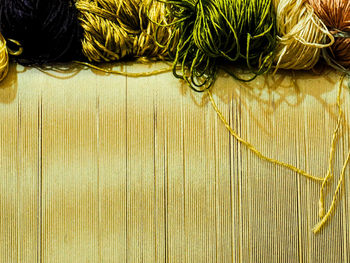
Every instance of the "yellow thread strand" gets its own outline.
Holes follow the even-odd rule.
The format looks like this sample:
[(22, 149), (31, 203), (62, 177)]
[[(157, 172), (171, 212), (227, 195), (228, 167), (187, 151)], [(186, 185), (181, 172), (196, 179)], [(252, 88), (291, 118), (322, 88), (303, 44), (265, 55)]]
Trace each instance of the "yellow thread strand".
[(345, 162), (344, 162), (338, 182), (335, 192), (333, 196), (332, 202), (330, 207), (328, 210), (328, 211), (322, 219), (321, 221), (320, 221), (314, 226), (313, 231), (315, 234), (319, 232), (321, 229), (327, 222), (329, 218), (332, 214), (335, 208), (337, 200), (339, 196), (341, 188), (342, 187), (345, 175), (345, 171), (348, 164), (350, 160), (350, 150), (348, 154), (348, 155)]
[(212, 105), (217, 114), (228, 130), (236, 139), (238, 141), (244, 145), (251, 151), (255, 154), (260, 158), (269, 162), (276, 165), (281, 166), (288, 169), (293, 171), (307, 178), (311, 179), (315, 181), (322, 182), (324, 181), (324, 178), (317, 177), (310, 174), (305, 171), (298, 168), (294, 166), (263, 155), (260, 151), (256, 149), (253, 145), (242, 138), (232, 129), (217, 106), (210, 91), (207, 91)]
[(89, 63), (77, 61), (74, 61), (74, 63), (87, 66), (87, 67), (91, 68), (107, 73), (120, 75), (130, 77), (144, 77), (156, 75), (161, 74), (167, 72), (169, 72), (173, 70), (173, 66), (170, 66), (170, 67), (152, 71), (148, 72), (144, 72), (136, 73), (122, 71), (106, 69), (93, 65)]
[(324, 178), (317, 177), (310, 174), (296, 167), (286, 163), (265, 156), (250, 143), (246, 141), (237, 134), (230, 126), (217, 106), (210, 91), (207, 91), (212, 105), (217, 114), (228, 130), (232, 136), (234, 136), (238, 141), (244, 145), (251, 151), (257, 155), (258, 157), (271, 163), (277, 165), (284, 167), (297, 173), (298, 174), (315, 181), (322, 182), (322, 185), (320, 190), (319, 207), (319, 213), (321, 220), (314, 226), (313, 231), (315, 234), (318, 233), (327, 222), (334, 211), (339, 194), (344, 180), (346, 168), (350, 160), (350, 150), (343, 165), (336, 189), (333, 197), (331, 205), (326, 214), (324, 214), (324, 190), (328, 181), (333, 177), (334, 169), (333, 165), (337, 139), (340, 127), (343, 114), (340, 101), (342, 87), (345, 76), (344, 74), (340, 80), (339, 87), (337, 95), (337, 107), (339, 113), (336, 126), (333, 133), (329, 157), (329, 162), (327, 174)]
[(321, 221), (316, 224), (312, 230), (315, 234), (319, 232), (321, 229), (327, 222), (329, 218), (332, 214), (335, 208), (337, 200), (339, 196), (340, 191), (344, 181), (345, 173), (346, 168), (349, 163), (350, 159), (350, 150), (348, 154), (348, 155), (343, 165), (342, 171), (341, 171), (337, 186), (337, 187), (334, 193), (331, 205), (328, 210), (327, 214), (323, 217)]
[(23, 52), (23, 48), (19, 41), (11, 39), (6, 39), (9, 41), (7, 42), (12, 42), (14, 44), (19, 48), (15, 51), (9, 48), (6, 49), (8, 49), (8, 53), (13, 56), (18, 56), (22, 54)]
[(329, 158), (329, 164), (327, 174), (323, 181), (322, 186), (320, 190), (319, 207), (319, 217), (322, 218), (324, 217), (324, 190), (326, 186), (328, 181), (334, 176), (334, 172), (333, 161), (336, 147), (337, 139), (343, 113), (340, 104), (341, 88), (345, 75), (343, 75), (340, 82), (338, 91), (337, 96), (337, 106), (338, 112), (339, 112), (336, 126), (333, 133), (330, 151)]
[(6, 41), (0, 32), (0, 82), (7, 76), (9, 65), (9, 59), (8, 52), (6, 44)]
[(274, 4), (276, 11), (277, 27), (277, 31), (279, 42), (276, 49), (275, 65), (276, 64), (275, 73), (279, 68), (288, 69), (305, 70), (312, 69), (319, 60), (321, 49), (330, 46), (334, 43), (334, 38), (322, 21), (314, 14), (313, 10), (308, 4), (306, 0), (274, 0)]
[(333, 174), (333, 166), (332, 161), (334, 154), (335, 143), (342, 117), (343, 113), (340, 103), (341, 92), (344, 79), (346, 75), (344, 74), (340, 81), (337, 98), (337, 106), (339, 114), (337, 124), (333, 134), (332, 146), (331, 150), (329, 168), (327, 175), (324, 179), (320, 192), (319, 209), (320, 209), (319, 213), (322, 219), (317, 223), (313, 229), (313, 233), (318, 233), (321, 229), (326, 223), (333, 212), (335, 208), (336, 204), (344, 179), (345, 175), (345, 171), (350, 159), (350, 150), (347, 157), (343, 165), (341, 172), (335, 192), (333, 196), (332, 202), (330, 207), (324, 216), (324, 193), (323, 193), (325, 186), (330, 178), (332, 178)]

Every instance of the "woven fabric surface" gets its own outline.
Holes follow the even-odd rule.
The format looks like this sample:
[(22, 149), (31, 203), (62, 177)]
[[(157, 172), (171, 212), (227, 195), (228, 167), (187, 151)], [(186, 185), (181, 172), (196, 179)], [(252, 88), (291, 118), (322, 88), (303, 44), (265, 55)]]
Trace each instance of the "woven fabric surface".
[[(318, 208), (319, 184), (261, 160), (232, 138), (212, 108), (207, 97), (193, 92), (182, 82), (174, 78), (170, 72), (155, 76), (134, 78), (112, 75), (89, 70), (78, 70), (70, 65), (62, 72), (11, 65), (8, 76), (0, 87), (0, 262), (350, 262), (350, 184), (348, 167), (342, 193), (333, 216), (317, 236), (312, 233), (312, 227), (318, 222)], [(215, 100), (232, 127), (266, 155), (290, 163), (318, 176), (324, 176), (327, 169), (329, 148), (337, 116), (336, 99), (339, 74), (329, 70), (320, 75), (303, 72), (284, 72), (271, 76), (261, 76), (250, 83), (242, 83), (220, 73), (212, 91)], [(328, 209), (341, 167), (350, 146), (349, 135), (350, 102), (348, 88), (343, 88), (342, 103), (345, 119), (335, 157), (335, 176), (327, 189), (325, 202)], [(142, 72), (165, 67), (161, 62), (148, 65), (127, 64), (117, 68), (131, 72)]]

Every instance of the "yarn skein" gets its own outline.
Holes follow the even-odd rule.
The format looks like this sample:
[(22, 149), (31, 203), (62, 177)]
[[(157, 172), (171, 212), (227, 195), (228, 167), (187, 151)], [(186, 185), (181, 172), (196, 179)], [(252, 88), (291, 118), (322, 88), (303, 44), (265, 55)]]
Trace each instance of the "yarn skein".
[(156, 26), (148, 19), (148, 15), (152, 21), (156, 21), (160, 23), (167, 23), (165, 17), (165, 8), (164, 4), (156, 1), (148, 0), (98, 0), (94, 1), (90, 0), (78, 0), (75, 5), (79, 11), (79, 20), (84, 31), (83, 36), (82, 45), (83, 53), (90, 62), (101, 62), (116, 61), (125, 58), (141, 58), (148, 60), (153, 58), (163, 59), (167, 56), (165, 48), (156, 44), (153, 34), (157, 34), (158, 41), (166, 47), (171, 32), (171, 28), (165, 28), (162, 30), (156, 30)]
[(328, 58), (329, 64), (341, 70), (350, 68), (350, 1), (346, 0), (308, 0), (314, 9), (317, 15), (326, 25), (335, 38), (335, 43), (329, 48), (329, 52), (324, 53)]
[(306, 0), (274, 0), (274, 4), (276, 11), (278, 42), (276, 53), (275, 63), (276, 67), (275, 71), (279, 68), (285, 69), (304, 70), (312, 69), (318, 61), (321, 53), (321, 49), (331, 46), (334, 42), (334, 38), (320, 19), (316, 16)]
[(5, 39), (0, 32), (0, 82), (7, 76), (9, 65), (9, 55), (15, 56), (19, 56), (22, 54), (23, 50), (19, 42), (11, 39), (7, 40), (12, 44), (16, 45), (17, 49), (15, 51), (9, 48)]
[[(231, 0), (163, 0), (166, 4), (167, 15), (173, 21), (168, 25), (157, 24), (161, 27), (171, 26), (176, 33), (171, 36), (170, 42), (175, 43), (174, 38), (178, 36), (177, 44), (174, 50), (171, 44), (168, 48), (169, 57), (173, 60), (173, 72), (176, 77), (186, 80), (192, 89), (199, 91), (203, 91), (209, 88), (214, 81), (219, 64), (239, 64), (247, 67), (249, 71), (257, 75), (267, 72), (272, 65), (273, 53), (276, 43), (276, 27), (273, 6), (271, 0), (243, 0), (239, 1)], [(178, 64), (182, 65), (180, 72), (175, 68)], [(238, 78), (234, 74), (228, 71), (232, 76)]]
[(69, 61), (79, 56), (81, 49), (80, 38), (81, 31), (77, 16), (77, 11), (72, 0), (0, 0), (0, 31), (5, 39), (12, 39), (18, 41), (23, 48), (22, 54), (15, 59), (22, 64), (42, 64), (59, 61)]
[(6, 44), (6, 41), (2, 35), (0, 33), (0, 82), (5, 78), (8, 72), (9, 64), (9, 59), (8, 52)]

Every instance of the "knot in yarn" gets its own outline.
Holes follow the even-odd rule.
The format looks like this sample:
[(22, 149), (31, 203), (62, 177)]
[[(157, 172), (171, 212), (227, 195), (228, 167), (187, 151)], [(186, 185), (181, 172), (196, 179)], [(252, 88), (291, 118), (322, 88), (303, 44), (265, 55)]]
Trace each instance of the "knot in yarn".
[(329, 48), (331, 54), (325, 53), (326, 57), (328, 54), (331, 63), (336, 65), (340, 65), (340, 67), (350, 68), (350, 0), (308, 0), (314, 9), (318, 17), (324, 22), (331, 32), (335, 38), (335, 43)]
[[(199, 91), (203, 91), (209, 88), (214, 81), (218, 66), (223, 63), (236, 63), (247, 67), (249, 71), (257, 75), (268, 71), (271, 66), (273, 59), (273, 51), (275, 47), (276, 39), (276, 28), (273, 8), (271, 0), (243, 0), (239, 1), (233, 0), (165, 0), (167, 7), (167, 16), (171, 17), (172, 23), (171, 25), (178, 34), (174, 34), (172, 38), (178, 37), (176, 49), (174, 49), (171, 44), (168, 49), (170, 56), (174, 61), (174, 75), (187, 81), (194, 90)], [(176, 67), (179, 63), (182, 67), (181, 72), (177, 72)], [(238, 78), (234, 73), (228, 72), (234, 77)]]
[(334, 41), (333, 37), (320, 19), (314, 14), (313, 10), (309, 5), (306, 0), (274, 0), (274, 4), (276, 11), (278, 42), (276, 50), (276, 59), (275, 57), (276, 70), (279, 68), (301, 70), (308, 70), (313, 68), (320, 58), (321, 49), (332, 45)]
[(171, 33), (171, 29), (156, 30), (156, 25), (151, 20), (157, 23), (166, 23), (165, 14), (165, 7), (163, 3), (150, 0), (98, 0), (94, 1), (90, 0), (78, 0), (76, 6), (79, 11), (79, 19), (84, 31), (83, 36), (82, 45), (83, 53), (88, 60), (92, 62), (115, 61), (120, 59), (133, 57), (142, 58), (146, 60), (154, 58), (162, 59), (166, 59), (166, 49), (158, 45), (155, 40), (155, 33), (161, 44), (165, 46)]
[(80, 26), (77, 17), (77, 11), (72, 0), (0, 0), (0, 31), (5, 39), (12, 39), (19, 42), (24, 51), (20, 55), (16, 57), (17, 61), (23, 64), (40, 64), (57, 61), (68, 61), (79, 54), (81, 49), (80, 44)]

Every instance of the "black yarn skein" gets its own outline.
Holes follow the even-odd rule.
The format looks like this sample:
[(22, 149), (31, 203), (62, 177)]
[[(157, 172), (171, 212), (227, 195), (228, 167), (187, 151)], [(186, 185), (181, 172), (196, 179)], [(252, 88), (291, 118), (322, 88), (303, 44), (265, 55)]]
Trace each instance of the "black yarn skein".
[[(12, 39), (18, 41), (23, 48), (22, 54), (15, 59), (22, 64), (43, 64), (51, 62), (60, 62), (69, 61), (80, 57), (81, 47), (82, 30), (77, 17), (77, 11), (74, 4), (74, 0), (0, 0), (0, 31), (6, 39)], [(12, 47), (9, 41), (10, 48), (16, 50), (16, 46)]]

